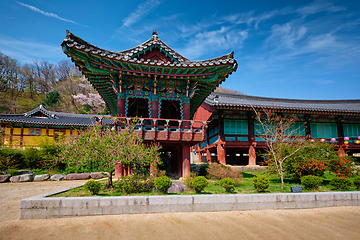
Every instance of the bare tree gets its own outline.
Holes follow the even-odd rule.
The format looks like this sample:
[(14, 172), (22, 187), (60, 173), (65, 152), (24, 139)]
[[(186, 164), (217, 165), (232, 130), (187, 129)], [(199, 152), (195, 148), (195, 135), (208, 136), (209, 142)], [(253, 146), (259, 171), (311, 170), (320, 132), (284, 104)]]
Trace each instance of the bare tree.
[(306, 141), (305, 137), (301, 136), (300, 129), (295, 123), (297, 119), (290, 116), (283, 116), (275, 113), (269, 109), (265, 109), (260, 112), (253, 108), (255, 112), (258, 123), (261, 127), (261, 132), (256, 133), (263, 138), (265, 142), (267, 147), (267, 151), (270, 158), (269, 160), (273, 162), (276, 168), (276, 170), (281, 180), (281, 189), (284, 189), (284, 162), (290, 157), (295, 154), (300, 150), (307, 146), (308, 142)]

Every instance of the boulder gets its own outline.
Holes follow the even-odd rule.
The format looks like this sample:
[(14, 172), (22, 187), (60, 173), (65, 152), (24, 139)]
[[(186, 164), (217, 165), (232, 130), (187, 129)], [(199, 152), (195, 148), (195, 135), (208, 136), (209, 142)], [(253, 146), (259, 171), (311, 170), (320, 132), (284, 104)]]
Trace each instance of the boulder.
[(18, 170), (19, 174), (19, 175), (30, 174), (35, 174), (30, 170)]
[(65, 180), (82, 180), (89, 179), (90, 177), (90, 173), (73, 173), (69, 174), (65, 176)]
[(175, 180), (171, 180), (172, 182), (172, 184), (170, 188), (169, 188), (167, 192), (170, 193), (180, 193), (185, 191), (186, 189), (186, 187), (184, 183), (180, 181)]
[(58, 174), (54, 174), (56, 175), (51, 176), (51, 180), (56, 181), (60, 181), (64, 180), (65, 175)]
[(9, 181), (9, 180), (11, 176), (12, 175), (0, 175), (0, 183), (3, 183)]
[(34, 175), (32, 174), (22, 174), (24, 175), (19, 175), (11, 177), (10, 180), (10, 181), (15, 183), (16, 182), (30, 182), (34, 179)]
[(90, 174), (91, 178), (96, 179), (100, 179), (101, 178), (108, 177), (106, 175), (100, 172), (94, 172)]
[(34, 179), (34, 181), (44, 181), (49, 179), (50, 178), (49, 174), (44, 174), (40, 175), (36, 175)]

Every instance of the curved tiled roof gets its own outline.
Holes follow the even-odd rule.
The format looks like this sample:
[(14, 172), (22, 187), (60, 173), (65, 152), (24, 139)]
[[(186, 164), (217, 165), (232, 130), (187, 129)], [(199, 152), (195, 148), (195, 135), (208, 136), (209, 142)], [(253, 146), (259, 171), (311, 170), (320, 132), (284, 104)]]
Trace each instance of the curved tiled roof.
[(308, 100), (292, 99), (274, 98), (251, 96), (247, 95), (230, 93), (218, 92), (214, 92), (206, 98), (205, 103), (215, 107), (246, 107), (279, 109), (283, 110), (298, 111), (310, 111), (338, 113), (360, 113), (360, 99), (352, 100)]
[[(124, 51), (116, 52), (102, 49), (87, 42), (73, 34), (67, 30), (67, 34), (61, 45), (65, 44), (69, 47), (74, 47), (81, 50), (104, 57), (129, 62), (145, 64), (152, 65), (158, 65), (175, 67), (196, 67), (217, 65), (230, 64), (236, 63), (233, 52), (216, 58), (206, 60), (198, 61), (192, 61), (184, 57), (175, 51), (158, 38), (156, 30), (154, 29), (152, 38), (141, 44), (136, 47)], [(176, 62), (163, 62), (152, 61), (148, 59), (138, 59), (134, 56), (142, 51), (150, 49), (154, 45), (158, 46), (169, 54)]]
[[(40, 106), (26, 113), (22, 114), (0, 114), (0, 122), (17, 123), (31, 124), (40, 125), (44, 125), (67, 126), (81, 126), (85, 127), (95, 125), (96, 121), (96, 116), (102, 117), (98, 115), (75, 114), (69, 113), (65, 113), (49, 111), (41, 105)], [(103, 118), (103, 123), (107, 125), (112, 125), (114, 124), (113, 120)], [(36, 113), (41, 113), (47, 117), (42, 117), (36, 116)]]

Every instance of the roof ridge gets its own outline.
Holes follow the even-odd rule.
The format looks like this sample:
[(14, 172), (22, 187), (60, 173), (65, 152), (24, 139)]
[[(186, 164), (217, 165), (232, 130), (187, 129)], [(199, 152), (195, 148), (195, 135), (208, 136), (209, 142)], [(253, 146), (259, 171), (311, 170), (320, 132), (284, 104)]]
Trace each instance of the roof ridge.
[(306, 102), (316, 102), (321, 103), (319, 102), (329, 103), (329, 102), (333, 103), (340, 102), (344, 103), (345, 102), (356, 103), (356, 102), (360, 103), (360, 99), (342, 99), (338, 100), (334, 99), (330, 100), (326, 100), (322, 99), (323, 100), (309, 99), (300, 99), (280, 98), (264, 97), (258, 96), (248, 95), (240, 93), (230, 93), (214, 91), (214, 92), (209, 95), (226, 95), (229, 97), (234, 97), (241, 96), (245, 98), (252, 99), (254, 99), (262, 101), (274, 100), (285, 101)]

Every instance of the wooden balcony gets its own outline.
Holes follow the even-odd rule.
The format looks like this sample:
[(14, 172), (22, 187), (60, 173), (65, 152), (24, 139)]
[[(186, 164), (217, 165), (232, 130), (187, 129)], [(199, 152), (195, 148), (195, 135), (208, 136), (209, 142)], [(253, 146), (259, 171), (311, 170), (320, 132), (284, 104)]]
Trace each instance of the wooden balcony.
[(149, 141), (158, 141), (181, 142), (189, 142), (196, 143), (204, 141), (206, 135), (207, 123), (206, 121), (187, 120), (167, 119), (141, 118), (117, 117), (113, 119), (116, 120), (116, 128), (119, 132), (127, 126), (133, 127), (135, 132), (144, 140)]

